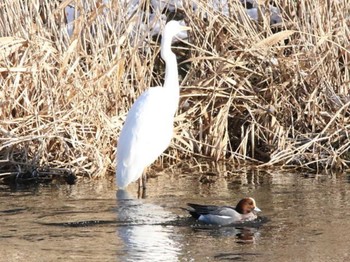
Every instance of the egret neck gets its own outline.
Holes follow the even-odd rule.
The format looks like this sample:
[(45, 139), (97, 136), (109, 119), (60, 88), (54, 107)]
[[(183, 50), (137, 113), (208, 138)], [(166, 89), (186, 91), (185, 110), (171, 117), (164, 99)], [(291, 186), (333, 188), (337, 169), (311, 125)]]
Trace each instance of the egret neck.
[(178, 71), (176, 55), (172, 52), (171, 47), (171, 43), (172, 39), (167, 37), (166, 35), (162, 38), (161, 49), (161, 56), (163, 60), (164, 60), (166, 65), (165, 76), (164, 88), (171, 88), (178, 89), (179, 87)]

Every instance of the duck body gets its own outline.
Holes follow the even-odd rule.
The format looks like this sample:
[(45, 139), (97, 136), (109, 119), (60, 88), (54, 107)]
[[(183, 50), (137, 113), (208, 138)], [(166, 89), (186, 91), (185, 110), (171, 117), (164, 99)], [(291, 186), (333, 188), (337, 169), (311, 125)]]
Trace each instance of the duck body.
[(187, 210), (191, 216), (200, 221), (207, 224), (220, 225), (226, 225), (245, 222), (250, 221), (257, 219), (257, 215), (256, 213), (262, 211), (256, 206), (254, 198), (244, 198), (240, 200), (236, 207), (228, 206), (205, 205), (189, 203), (187, 204), (188, 206)]

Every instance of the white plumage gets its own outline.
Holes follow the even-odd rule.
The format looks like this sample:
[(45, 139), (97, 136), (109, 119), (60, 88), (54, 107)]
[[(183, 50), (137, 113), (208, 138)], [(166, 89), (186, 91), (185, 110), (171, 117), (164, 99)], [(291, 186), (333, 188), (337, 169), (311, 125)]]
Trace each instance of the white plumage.
[(190, 28), (181, 25), (178, 21), (171, 21), (166, 24), (162, 36), (161, 55), (166, 64), (165, 82), (163, 87), (153, 87), (143, 93), (135, 102), (129, 111), (118, 141), (117, 150), (117, 163), (116, 180), (118, 188), (124, 188), (129, 184), (135, 181), (142, 176), (144, 169), (159, 157), (169, 145), (173, 134), (173, 126), (174, 116), (178, 107), (179, 97), (179, 85), (176, 55), (171, 50), (171, 41), (177, 34)]

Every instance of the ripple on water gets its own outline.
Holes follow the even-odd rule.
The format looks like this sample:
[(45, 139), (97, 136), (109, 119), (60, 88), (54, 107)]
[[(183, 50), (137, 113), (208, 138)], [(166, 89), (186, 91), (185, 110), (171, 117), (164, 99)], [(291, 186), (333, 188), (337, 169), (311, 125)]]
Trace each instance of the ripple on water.
[[(72, 186), (47, 186), (15, 191), (1, 186), (0, 193), (0, 208), (1, 230), (0, 243), (2, 250), (0, 261), (37, 261), (42, 256), (47, 261), (169, 261), (211, 261), (215, 260), (258, 261), (295, 261), (296, 253), (299, 261), (346, 261), (350, 258), (348, 249), (350, 224), (347, 211), (350, 207), (350, 184), (346, 175), (330, 176), (266, 173), (254, 173), (221, 178), (211, 184), (203, 184), (192, 176), (162, 175), (149, 181), (147, 199), (136, 199), (133, 195), (135, 188), (131, 187), (127, 196), (116, 195), (114, 184), (108, 183), (83, 183)], [(189, 218), (188, 214), (181, 209), (188, 202), (222, 204), (232, 204), (244, 196), (253, 196), (262, 210), (263, 223), (255, 225), (239, 225), (228, 227), (216, 227), (203, 225)]]

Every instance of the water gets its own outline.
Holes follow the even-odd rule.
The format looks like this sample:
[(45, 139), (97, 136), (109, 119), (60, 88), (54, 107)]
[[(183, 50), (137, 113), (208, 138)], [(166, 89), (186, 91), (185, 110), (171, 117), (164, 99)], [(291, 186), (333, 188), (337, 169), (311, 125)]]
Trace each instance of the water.
[[(131, 187), (128, 196), (117, 194), (112, 181), (97, 182), (83, 181), (74, 186), (56, 185), (11, 189), (6, 186), (0, 186), (0, 261), (243, 261), (350, 261), (350, 218), (350, 181), (348, 175), (316, 176), (283, 173), (243, 173), (225, 178), (200, 179), (198, 174), (184, 175), (162, 175), (149, 180), (147, 199), (136, 199), (136, 187)], [(259, 225), (244, 228), (203, 226), (188, 218), (187, 214), (178, 207), (185, 207), (186, 202), (220, 204), (233, 204), (244, 196), (250, 196), (256, 199), (258, 207), (264, 211), (260, 214), (268, 221)]]

